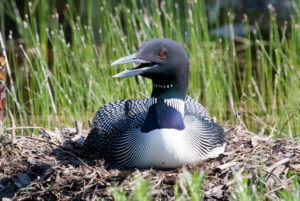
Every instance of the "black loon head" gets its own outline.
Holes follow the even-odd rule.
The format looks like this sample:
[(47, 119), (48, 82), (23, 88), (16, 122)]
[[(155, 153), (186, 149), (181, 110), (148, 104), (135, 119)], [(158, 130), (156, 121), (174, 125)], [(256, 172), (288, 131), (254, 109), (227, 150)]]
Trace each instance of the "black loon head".
[[(121, 58), (112, 63), (112, 65), (130, 63), (140, 63), (140, 65), (129, 70), (124, 71), (115, 75), (114, 77), (128, 77), (133, 76), (140, 75), (144, 77), (152, 79), (153, 83), (153, 88), (152, 97), (157, 97), (163, 94), (174, 96), (177, 98), (183, 99), (185, 98), (188, 85), (189, 69), (189, 63), (188, 56), (184, 48), (178, 43), (172, 40), (168, 39), (154, 39), (144, 43), (138, 50), (136, 53)], [(173, 94), (171, 89), (171, 88), (173, 89)], [(165, 93), (168, 91), (170, 93)]]

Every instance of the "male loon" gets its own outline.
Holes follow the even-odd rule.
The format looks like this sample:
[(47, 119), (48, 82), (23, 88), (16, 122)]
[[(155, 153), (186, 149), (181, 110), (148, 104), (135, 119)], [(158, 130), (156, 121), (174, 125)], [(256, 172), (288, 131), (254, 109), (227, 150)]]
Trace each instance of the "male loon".
[(127, 77), (139, 75), (151, 79), (153, 84), (153, 91), (150, 99), (122, 100), (107, 104), (100, 108), (93, 119), (91, 130), (85, 142), (84, 146), (88, 153), (97, 157), (101, 157), (118, 165), (125, 167), (150, 168), (175, 168), (187, 164), (200, 162), (208, 158), (213, 158), (224, 152), (225, 146), (225, 134), (221, 126), (211, 121), (210, 116), (202, 105), (186, 95), (188, 85), (189, 71), (189, 66), (188, 55), (182, 46), (173, 40), (167, 39), (153, 39), (143, 44), (135, 54), (123, 57), (112, 63), (112, 65), (130, 63), (140, 63), (140, 65), (131, 69), (117, 74), (112, 77)]

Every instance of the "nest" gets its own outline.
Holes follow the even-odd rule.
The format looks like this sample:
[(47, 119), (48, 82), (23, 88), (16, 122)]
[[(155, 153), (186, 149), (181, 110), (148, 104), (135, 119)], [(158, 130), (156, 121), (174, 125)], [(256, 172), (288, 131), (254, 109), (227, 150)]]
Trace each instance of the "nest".
[[(9, 199), (28, 200), (90, 200), (101, 197), (113, 201), (112, 193), (116, 188), (120, 188), (129, 196), (136, 186), (137, 178), (143, 178), (151, 184), (149, 193), (152, 199), (175, 200), (174, 186), (177, 186), (181, 195), (188, 197), (189, 193), (187, 178), (196, 172), (205, 174), (202, 186), (200, 190), (203, 200), (227, 200), (234, 197), (233, 192), (242, 178), (248, 178), (249, 188), (259, 186), (264, 180), (264, 199), (277, 199), (276, 191), (285, 188), (291, 188), (293, 177), (300, 173), (300, 141), (285, 139), (275, 139), (271, 137), (259, 136), (239, 127), (229, 129), (227, 136), (227, 147), (225, 153), (215, 159), (211, 159), (199, 164), (171, 170), (157, 170), (153, 169), (143, 170), (124, 170), (110, 167), (105, 164), (103, 160), (89, 160), (81, 150), (81, 146), (88, 132), (74, 129), (65, 129), (54, 132), (41, 129), (42, 134), (36, 137), (22, 136), (17, 137), (14, 144), (7, 142), (8, 136), (0, 136), (0, 197)], [(290, 176), (289, 172), (294, 172), (294, 176)]]

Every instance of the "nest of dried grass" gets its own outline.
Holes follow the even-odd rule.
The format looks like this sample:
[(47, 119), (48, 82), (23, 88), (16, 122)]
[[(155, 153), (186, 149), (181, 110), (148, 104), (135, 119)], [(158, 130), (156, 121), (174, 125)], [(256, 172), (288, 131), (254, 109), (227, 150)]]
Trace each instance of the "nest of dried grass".
[[(129, 193), (133, 190), (137, 176), (149, 179), (151, 186), (151, 194), (154, 199), (175, 200), (174, 185), (178, 185), (181, 193), (186, 193), (187, 189), (184, 175), (184, 167), (173, 170), (126, 170), (114, 169), (105, 165), (102, 160), (89, 160), (79, 148), (88, 132), (74, 129), (64, 129), (60, 131), (54, 132), (41, 129), (42, 134), (36, 137), (18, 136), (13, 145), (7, 140), (10, 136), (0, 136), (0, 197), (21, 200), (86, 200), (98, 197), (103, 197), (109, 200), (113, 199), (111, 193), (112, 187), (117, 186)], [(234, 189), (236, 184), (242, 175), (247, 176), (252, 185), (258, 185), (263, 177), (265, 187), (264, 194), (266, 198), (273, 199), (277, 197), (275, 191), (284, 188), (290, 188), (292, 178), (287, 174), (292, 170), (295, 174), (300, 173), (300, 145), (299, 141), (284, 139), (276, 139), (269, 137), (258, 136), (238, 126), (230, 130), (227, 135), (227, 145), (226, 152), (218, 158), (206, 161), (201, 164), (193, 165), (185, 168), (193, 172), (207, 172), (201, 190), (203, 199), (218, 200), (227, 200)]]

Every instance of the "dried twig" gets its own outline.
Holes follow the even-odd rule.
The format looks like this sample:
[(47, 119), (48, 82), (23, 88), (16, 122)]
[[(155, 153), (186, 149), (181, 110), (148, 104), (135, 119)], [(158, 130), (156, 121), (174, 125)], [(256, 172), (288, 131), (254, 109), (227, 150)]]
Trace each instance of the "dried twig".
[(223, 170), (229, 168), (233, 166), (235, 166), (239, 163), (237, 162), (231, 161), (233, 162), (229, 162), (218, 166), (216, 167), (219, 168), (221, 170)]
[(271, 172), (277, 167), (283, 164), (285, 164), (290, 161), (294, 156), (295, 158), (295, 154), (292, 155), (287, 158), (281, 160), (277, 162), (271, 166), (265, 169), (266, 171), (270, 173)]
[(25, 136), (25, 138), (32, 140), (35, 140), (41, 142), (47, 143), (53, 145), (57, 147), (58, 147), (60, 146), (56, 143), (51, 141), (38, 138), (29, 136)]
[[(24, 189), (16, 189), (14, 192), (17, 198), (26, 199), (46, 199), (52, 196), (60, 200), (71, 200), (75, 195), (78, 199), (89, 200), (99, 197), (106, 199), (113, 199), (112, 192), (109, 187), (118, 185), (128, 196), (133, 190), (137, 176), (139, 176), (150, 181), (151, 186), (149, 194), (154, 198), (158, 197), (164, 200), (175, 200), (174, 185), (179, 188), (182, 199), (188, 199), (190, 195), (188, 186), (190, 181), (185, 178), (182, 169), (172, 170), (138, 170), (134, 171), (110, 169), (105, 168), (103, 160), (93, 160), (85, 159), (75, 153), (78, 148), (76, 144), (69, 140), (69, 136), (64, 137), (62, 134), (63, 142), (58, 142), (53, 138), (36, 138), (21, 136), (16, 139), (19, 147), (12, 152), (8, 149), (4, 149), (3, 157), (0, 157), (0, 163), (4, 171), (4, 177), (11, 178), (11, 175), (27, 172), (38, 175), (43, 171), (43, 175), (29, 184), (30, 191), (24, 194)], [(271, 140), (271, 137), (262, 138), (262, 141), (272, 141), (253, 148), (251, 145), (251, 141), (253, 134), (241, 129), (240, 125), (239, 128), (227, 133), (227, 145), (226, 152), (223, 156), (216, 159), (211, 159), (192, 166), (188, 166), (188, 170), (197, 174), (201, 171), (205, 171), (207, 176), (204, 178), (202, 187), (203, 195), (201, 199), (206, 200), (217, 198), (227, 200), (231, 199), (231, 193), (235, 194), (238, 189), (239, 184), (246, 177), (251, 178), (250, 184), (263, 183), (267, 191), (261, 196), (277, 200), (276, 188), (283, 186), (289, 189), (292, 185), (293, 177), (287, 178), (286, 173), (293, 167), (297, 169), (299, 159), (299, 145), (295, 140), (285, 139), (275, 139)], [(264, 177), (265, 174), (260, 170), (270, 168), (269, 178)], [(9, 189), (9, 185), (0, 182), (5, 189)], [(85, 163), (79, 161), (84, 161), (89, 166), (81, 165)], [(287, 156), (291, 156), (295, 156), (289, 160)], [(189, 178), (193, 178), (192, 172)], [(170, 178), (173, 182), (167, 182)], [(257, 188), (253, 184), (252, 188)], [(59, 151), (55, 151), (56, 147)], [(264, 179), (260, 179), (262, 175)], [(35, 143), (40, 142), (46, 143)]]
[(75, 122), (76, 127), (77, 135), (81, 135), (82, 133), (82, 131), (83, 123), (77, 120)]
[(11, 144), (15, 144), (16, 132), (15, 130), (16, 126), (15, 120), (13, 116), (13, 115), (9, 109), (8, 108), (8, 112), (12, 127), (11, 138)]
[(16, 129), (14, 130), (21, 129), (45, 129), (42, 127), (28, 126), (25, 126), (21, 127), (16, 127), (12, 128), (14, 127), (4, 129), (8, 131), (9, 130), (11, 130)]
[(265, 126), (269, 129), (271, 129), (272, 132), (277, 131), (275, 132), (279, 132), (276, 128), (275, 130), (276, 126), (275, 128), (261, 120), (253, 117), (249, 115), (249, 114), (244, 112), (243, 115), (247, 116), (248, 117), (252, 120), (257, 122)]
[(264, 196), (267, 197), (271, 194), (275, 192), (276, 191), (280, 190), (284, 188), (286, 188), (286, 186), (282, 185), (281, 186), (270, 191), (265, 194)]
[(281, 135), (283, 131), (283, 130), (289, 121), (296, 115), (299, 110), (300, 112), (300, 108), (298, 108), (288, 119), (284, 124), (280, 131), (279, 136), (281, 136)]
[[(90, 167), (81, 159), (77, 156), (71, 152), (64, 149), (68, 149), (66, 147), (62, 147), (56, 143), (51, 141), (38, 138), (27, 136), (24, 137), (29, 139), (38, 141), (51, 144), (61, 149), (61, 151), (62, 151), (72, 156), (78, 160), (85, 166), (90, 169)], [(73, 151), (72, 149), (71, 151)]]

